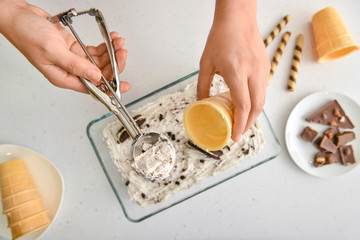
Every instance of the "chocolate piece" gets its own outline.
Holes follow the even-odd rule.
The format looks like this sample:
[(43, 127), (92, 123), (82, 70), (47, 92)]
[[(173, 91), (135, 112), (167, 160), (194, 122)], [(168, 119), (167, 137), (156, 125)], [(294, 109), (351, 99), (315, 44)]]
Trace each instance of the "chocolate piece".
[(351, 129), (355, 128), (351, 121), (346, 115), (344, 111), (340, 105), (337, 101), (338, 100), (332, 100), (312, 114), (308, 117), (307, 116), (306, 121), (313, 123), (326, 124), (324, 125), (337, 126), (343, 128), (347, 128)]
[(351, 145), (346, 145), (348, 146), (343, 146), (339, 148), (341, 159), (342, 164), (346, 166), (352, 164), (354, 164), (356, 162), (354, 156), (353, 150)]
[[(118, 132), (117, 135), (117, 143), (121, 143), (128, 139), (130, 137), (128, 133), (123, 126)], [(143, 126), (141, 125), (147, 120), (141, 115), (136, 115), (134, 118), (134, 120), (139, 127)]]
[(200, 148), (193, 143), (192, 143), (189, 139), (188, 144), (197, 150), (201, 152), (211, 158), (215, 159), (220, 160), (220, 156), (224, 154), (222, 152), (221, 150), (215, 151), (206, 151)]
[(337, 147), (327, 136), (323, 136), (322, 140), (321, 141), (319, 146), (323, 149), (330, 152), (335, 153), (337, 151)]
[(335, 136), (340, 133), (339, 128), (337, 127), (332, 127), (328, 129), (324, 132), (324, 136), (325, 134), (329, 139), (333, 141), (334, 144), (336, 144), (336, 138)]
[(325, 157), (326, 161), (326, 165), (327, 164), (339, 163), (341, 160), (340, 152), (338, 151), (334, 152), (336, 153), (326, 152)]
[(324, 152), (320, 152), (316, 154), (314, 159), (314, 163), (313, 163), (315, 167), (319, 167), (322, 166), (326, 164), (326, 153)]
[(321, 151), (326, 151), (320, 147), (320, 144), (322, 140), (323, 136), (319, 136), (313, 143), (313, 144), (317, 149)]
[(304, 140), (309, 142), (312, 143), (316, 136), (317, 136), (318, 132), (310, 127), (307, 126), (302, 132), (300, 135)]
[(338, 134), (336, 137), (337, 140), (336, 145), (339, 146), (337, 147), (342, 146), (351, 141), (355, 139), (355, 133), (350, 131), (346, 131), (346, 132), (341, 133), (343, 134)]

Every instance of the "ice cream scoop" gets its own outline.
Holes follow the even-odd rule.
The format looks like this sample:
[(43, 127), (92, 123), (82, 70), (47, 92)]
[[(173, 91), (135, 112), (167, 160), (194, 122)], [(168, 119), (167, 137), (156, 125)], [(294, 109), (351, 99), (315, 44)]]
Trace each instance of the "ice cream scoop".
[[(91, 95), (104, 104), (120, 121), (133, 140), (132, 147), (130, 153), (132, 159), (134, 159), (137, 170), (150, 180), (154, 178), (162, 178), (168, 176), (168, 175), (175, 163), (175, 151), (170, 141), (164, 136), (155, 132), (143, 133), (138, 126), (121, 101), (120, 84), (119, 71), (117, 67), (114, 48), (112, 44), (110, 35), (103, 16), (99, 10), (93, 8), (86, 11), (78, 12), (74, 9), (69, 10), (48, 18), (49, 21), (53, 23), (57, 23), (61, 22), (63, 25), (68, 27), (76, 39), (91, 62), (95, 65), (97, 65), (78, 35), (72, 25), (72, 17), (88, 14), (86, 15), (94, 16), (106, 45), (110, 60), (114, 76), (113, 80), (109, 81), (102, 75), (103, 84), (96, 86), (86, 79), (81, 77), (80, 78), (87, 88)], [(162, 164), (159, 164), (148, 154), (150, 164), (139, 164), (140, 168), (136, 163), (136, 160), (140, 158), (142, 163), (149, 160), (140, 156), (144, 153), (139, 149), (142, 149), (144, 144), (151, 146), (151, 149), (159, 151), (157, 154), (162, 156)], [(159, 141), (167, 146), (167, 150), (162, 152), (163, 148), (157, 148), (156, 146)], [(154, 162), (157, 167), (146, 168), (143, 166), (151, 166)], [(153, 169), (154, 171), (149, 173), (149, 169)]]

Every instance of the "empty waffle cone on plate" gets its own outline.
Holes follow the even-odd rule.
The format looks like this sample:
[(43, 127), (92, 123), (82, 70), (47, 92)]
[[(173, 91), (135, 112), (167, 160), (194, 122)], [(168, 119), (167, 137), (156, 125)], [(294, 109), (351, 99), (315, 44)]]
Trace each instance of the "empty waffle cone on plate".
[(6, 186), (2, 186), (1, 189), (1, 193), (2, 199), (4, 199), (12, 195), (14, 195), (23, 191), (36, 188), (35, 184), (30, 176), (29, 178), (26, 178), (22, 180), (24, 181), (20, 181), (13, 184), (10, 184)]
[(47, 211), (44, 206), (41, 199), (37, 199), (39, 200), (34, 200), (30, 202), (7, 213), (8, 225), (8, 227), (11, 227), (15, 225), (19, 222), (34, 215), (44, 212), (48, 212)]
[(34, 231), (47, 226), (51, 223), (46, 210), (43, 204), (42, 199), (30, 173), (23, 159), (13, 159), (1, 164), (0, 165), (0, 174), (1, 194), (3, 210), (3, 213), (7, 215), (8, 225), (11, 229), (13, 239), (16, 239)]
[(27, 204), (32, 201), (35, 200), (41, 199), (41, 197), (37, 189), (36, 188), (32, 188), (18, 193), (10, 196), (6, 198), (2, 199), (3, 209), (3, 213), (7, 214), (9, 212), (17, 208)]
[(11, 226), (12, 237), (13, 239), (17, 239), (37, 230), (47, 226), (50, 225), (51, 221), (50, 221), (46, 211), (44, 211), (24, 219)]
[[(28, 169), (23, 159), (13, 159), (0, 164), (0, 173), (1, 179), (4, 178), (8, 177), (14, 174), (19, 172), (28, 171)], [(0, 183), (2, 183), (1, 181)]]
[(334, 60), (349, 54), (355, 51), (360, 49), (360, 45), (357, 44), (347, 26), (343, 20), (341, 16), (335, 7), (328, 7), (321, 10), (314, 15), (312, 19), (312, 23), (315, 41), (316, 45), (316, 49), (318, 56), (318, 63), (326, 62)]

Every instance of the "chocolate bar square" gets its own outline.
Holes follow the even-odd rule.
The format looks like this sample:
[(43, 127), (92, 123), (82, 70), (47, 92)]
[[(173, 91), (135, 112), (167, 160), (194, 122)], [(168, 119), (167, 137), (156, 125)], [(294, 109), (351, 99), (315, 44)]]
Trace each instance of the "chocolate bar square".
[(319, 167), (325, 165), (326, 163), (326, 152), (320, 152), (316, 154), (314, 158), (314, 163), (312, 164), (316, 167)]
[(337, 151), (337, 147), (327, 136), (323, 136), (323, 138), (321, 140), (319, 147), (329, 152), (334, 153)]
[(355, 133), (350, 131), (346, 131), (346, 132), (341, 133), (343, 134), (338, 134), (336, 137), (336, 145), (339, 146), (337, 147), (342, 146), (351, 141), (355, 139)]
[(337, 141), (336, 138), (336, 134), (337, 136), (340, 132), (338, 127), (332, 127), (328, 129), (324, 132), (324, 136), (325, 135), (331, 140), (332, 140), (335, 145)]
[(339, 148), (341, 159), (342, 164), (346, 166), (352, 164), (354, 164), (356, 162), (354, 156), (353, 150), (351, 145), (346, 145), (348, 146), (343, 146)]
[(300, 135), (304, 140), (309, 142), (312, 143), (316, 136), (317, 136), (318, 132), (310, 127), (307, 126), (302, 132)]

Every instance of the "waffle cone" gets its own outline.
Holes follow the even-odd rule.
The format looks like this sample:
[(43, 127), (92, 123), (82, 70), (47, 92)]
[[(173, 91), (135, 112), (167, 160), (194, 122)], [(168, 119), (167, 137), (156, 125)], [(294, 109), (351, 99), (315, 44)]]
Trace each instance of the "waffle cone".
[(32, 181), (32, 178), (28, 170), (25, 171), (17, 172), (13, 174), (5, 176), (1, 176), (0, 179), (0, 184), (1, 188), (4, 188), (10, 185), (25, 181)]
[(27, 178), (26, 178), (22, 181), (20, 181), (16, 183), (1, 187), (1, 193), (2, 199), (4, 199), (10, 196), (26, 190), (35, 188), (36, 187), (34, 182), (31, 177)]
[(7, 213), (8, 224), (9, 228), (16, 224), (22, 220), (32, 216), (41, 212), (47, 211), (45, 208), (41, 199), (37, 199), (29, 202), (26, 204), (11, 211)]
[(328, 7), (321, 10), (314, 15), (312, 19), (312, 23), (315, 41), (316, 45), (316, 49), (318, 56), (318, 62), (326, 62), (334, 60), (349, 54), (355, 51), (360, 49), (360, 45), (356, 44), (352, 34), (351, 33), (337, 10), (335, 7)]
[(35, 188), (31, 188), (33, 189), (30, 189), (23, 191), (2, 199), (3, 211), (5, 214), (15, 209), (27, 204), (29, 202), (35, 200), (41, 199), (41, 197), (39, 194), (37, 189)]
[(228, 142), (230, 138), (233, 120), (233, 106), (229, 92), (225, 92), (202, 100), (191, 103), (184, 111), (183, 120), (185, 129), (188, 136), (195, 145), (207, 151), (215, 151), (223, 148)]
[(13, 159), (0, 164), (0, 174), (1, 178), (11, 175), (15, 173), (23, 171), (27, 171), (27, 167), (23, 159)]
[(18, 222), (11, 227), (12, 236), (13, 240), (24, 236), (30, 233), (40, 229), (49, 225), (51, 222), (48, 216), (46, 210), (45, 212), (41, 212), (37, 214), (31, 216), (25, 219)]

